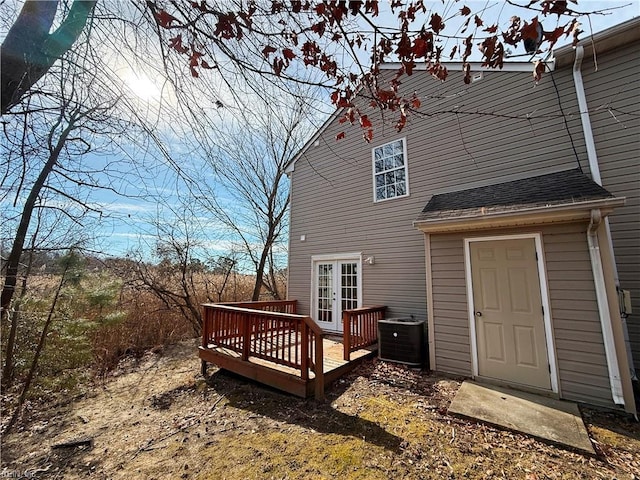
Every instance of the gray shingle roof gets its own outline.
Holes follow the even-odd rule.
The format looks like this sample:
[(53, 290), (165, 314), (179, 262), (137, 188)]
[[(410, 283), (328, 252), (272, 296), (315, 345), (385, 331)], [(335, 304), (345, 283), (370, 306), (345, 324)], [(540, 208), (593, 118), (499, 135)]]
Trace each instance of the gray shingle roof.
[(453, 192), (435, 195), (429, 201), (416, 221), (431, 220), (470, 215), (514, 211), (521, 209), (573, 203), (610, 198), (615, 198), (612, 194), (576, 169), (558, 172), (502, 183)]

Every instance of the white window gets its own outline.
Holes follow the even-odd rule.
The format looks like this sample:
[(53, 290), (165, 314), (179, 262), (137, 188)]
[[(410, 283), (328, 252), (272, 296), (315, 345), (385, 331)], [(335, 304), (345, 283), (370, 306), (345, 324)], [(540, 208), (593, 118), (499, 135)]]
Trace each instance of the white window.
[(406, 156), (406, 144), (404, 138), (373, 148), (374, 201), (380, 201), (408, 195), (408, 176)]

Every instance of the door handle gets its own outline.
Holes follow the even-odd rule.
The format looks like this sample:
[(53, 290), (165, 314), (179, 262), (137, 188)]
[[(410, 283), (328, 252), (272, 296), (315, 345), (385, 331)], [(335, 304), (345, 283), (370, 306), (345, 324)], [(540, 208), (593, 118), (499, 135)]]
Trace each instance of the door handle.
[(482, 316), (482, 312), (478, 311), (476, 311), (475, 314), (475, 316), (480, 317)]

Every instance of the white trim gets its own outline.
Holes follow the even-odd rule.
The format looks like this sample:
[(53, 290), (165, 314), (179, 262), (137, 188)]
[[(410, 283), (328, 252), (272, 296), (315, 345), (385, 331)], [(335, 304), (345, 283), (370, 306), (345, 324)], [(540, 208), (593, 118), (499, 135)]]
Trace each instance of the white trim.
[(600, 211), (595, 208), (592, 212), (591, 221), (587, 230), (587, 236), (597, 303), (602, 330), (603, 342), (604, 344), (612, 398), (615, 404), (625, 405), (625, 403), (619, 365), (616, 353), (616, 348), (612, 326), (601, 255), (597, 235), (597, 231), (601, 226), (603, 218)]
[(471, 265), (470, 246), (471, 242), (493, 241), (534, 238), (537, 255), (537, 261), (539, 284), (542, 304), (544, 312), (543, 317), (546, 340), (547, 356), (550, 372), (551, 391), (559, 394), (559, 385), (558, 372), (555, 354), (555, 348), (550, 311), (550, 304), (546, 271), (544, 267), (544, 253), (542, 247), (542, 237), (540, 233), (527, 233), (525, 234), (502, 235), (464, 238), (465, 269), (468, 306), (468, 314), (470, 330), (470, 340), (472, 359), (472, 372), (474, 377), (478, 376), (477, 339), (475, 325), (475, 317), (473, 309), (473, 289), (471, 271)]
[[(588, 55), (592, 55), (594, 47), (599, 55), (608, 50), (629, 44), (640, 38), (640, 17), (635, 17), (606, 29), (587, 36), (579, 41), (577, 45), (585, 48)], [(553, 56), (562, 67), (572, 62), (576, 46), (570, 43), (553, 51)]]
[(464, 238), (465, 280), (467, 295), (468, 316), (469, 326), (469, 340), (471, 352), (472, 373), (472, 377), (477, 377), (479, 369), (478, 364), (477, 339), (475, 323), (475, 318), (473, 300), (473, 293), (470, 252), (470, 239)]
[[(407, 197), (410, 195), (409, 186), (409, 175), (407, 149), (407, 141), (406, 136), (372, 147), (371, 150), (371, 155), (372, 161), (371, 166), (372, 178), (373, 200), (374, 203), (378, 203), (399, 198)], [(404, 195), (397, 195), (393, 197), (381, 199), (376, 199), (376, 181), (375, 158), (375, 150), (396, 142), (401, 140), (403, 148), (405, 179), (405, 187), (406, 191)]]
[[(597, 219), (597, 224), (594, 229), (594, 233), (602, 219), (602, 212), (598, 211), (596, 220), (595, 215), (596, 209), (592, 209), (588, 237), (599, 308), (608, 310), (604, 316), (601, 310), (601, 318), (604, 342), (610, 379), (611, 392), (615, 403), (625, 405), (620, 366), (617, 358), (615, 341), (613, 333), (612, 320), (609, 309), (604, 278), (600, 279), (602, 272), (602, 259), (601, 254), (610, 255), (615, 285), (618, 289), (620, 285), (608, 216), (604, 218), (604, 225), (608, 248), (608, 252), (600, 252), (597, 237), (592, 233), (591, 229)], [(583, 45), (577, 45), (573, 67), (573, 77), (579, 108), (591, 176), (598, 185), (603, 185), (593, 133), (581, 70), (584, 53)], [(632, 359), (632, 355), (628, 355), (628, 367), (631, 377), (637, 377)], [(620, 317), (624, 335), (628, 336), (627, 326), (624, 318)], [(631, 353), (630, 345), (625, 341), (625, 348)], [(600, 292), (600, 288), (605, 290), (604, 294)], [(597, 259), (594, 253), (597, 249)], [(604, 303), (603, 308), (600, 303)]]
[(589, 220), (591, 209), (599, 208), (606, 217), (615, 208), (625, 205), (626, 197), (614, 197), (595, 200), (561, 204), (519, 208), (507, 211), (500, 210), (496, 211), (476, 209), (458, 216), (423, 220), (418, 219), (413, 222), (414, 227), (424, 232), (437, 233), (476, 230), (490, 228), (507, 227), (529, 225), (538, 225), (547, 223), (568, 222), (578, 220)]
[[(481, 71), (484, 72), (525, 72), (532, 73), (534, 68), (534, 61), (523, 62), (515, 61), (516, 62), (505, 61), (502, 67), (498, 68), (483, 66), (482, 62), (467, 62), (471, 72)], [(450, 71), (463, 71), (466, 65), (462, 62), (442, 62), (440, 63)], [(379, 66), (380, 70), (397, 70), (402, 67), (402, 63), (398, 62), (383, 63)], [(539, 60), (546, 64), (547, 71), (555, 71), (555, 58), (544, 60), (537, 58), (534, 60)], [(423, 62), (416, 62), (413, 71), (427, 71), (427, 65)]]
[(435, 323), (433, 299), (433, 277), (432, 270), (431, 247), (431, 235), (427, 233), (424, 234), (425, 252), (426, 276), (427, 313), (427, 328), (429, 355), (429, 369), (433, 371), (437, 370), (435, 346)]
[(362, 252), (355, 252), (353, 253), (344, 253), (328, 254), (324, 254), (312, 255), (311, 258), (312, 263), (316, 261), (335, 260), (349, 260), (357, 258), (362, 262)]
[[(362, 274), (363, 256), (361, 251), (354, 253), (326, 254), (311, 255), (311, 280), (310, 311), (309, 313), (312, 319), (319, 327), (325, 327), (316, 320), (317, 288), (316, 263), (338, 263), (351, 261), (357, 263), (357, 284), (358, 306), (363, 306), (362, 291)], [(339, 310), (341, 307), (340, 302), (341, 298), (338, 289), (340, 288), (339, 279), (337, 285), (335, 282), (337, 274), (337, 268), (334, 272), (334, 287), (336, 291), (335, 305)], [(336, 315), (332, 322), (335, 329), (329, 329), (323, 328), (323, 330), (342, 333), (342, 331), (338, 328), (340, 320)]]

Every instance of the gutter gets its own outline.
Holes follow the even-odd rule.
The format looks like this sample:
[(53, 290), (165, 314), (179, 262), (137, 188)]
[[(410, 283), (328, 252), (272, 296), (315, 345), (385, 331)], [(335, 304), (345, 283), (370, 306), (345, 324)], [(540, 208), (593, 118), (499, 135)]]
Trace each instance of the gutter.
[(581, 71), (582, 62), (584, 55), (584, 48), (581, 46), (577, 46), (573, 70), (573, 77), (579, 108), (585, 143), (592, 179), (602, 187), (602, 181), (600, 173), (595, 145), (589, 113)]
[(434, 233), (455, 232), (485, 228), (509, 227), (527, 225), (537, 225), (560, 222), (565, 222), (589, 219), (591, 210), (599, 209), (605, 217), (616, 208), (625, 204), (625, 197), (614, 197), (587, 201), (530, 207), (524, 207), (506, 211), (493, 211), (478, 212), (476, 208), (471, 212), (454, 217), (423, 219), (414, 220), (413, 227), (427, 233)]
[[(530, 61), (525, 62), (519, 61), (507, 61), (504, 62), (502, 67), (490, 67), (484, 66), (482, 62), (451, 62), (449, 61), (441, 62), (441, 65), (445, 67), (450, 71), (462, 71), (468, 66), (472, 72), (524, 72), (531, 73), (533, 70), (533, 63)], [(403, 66), (401, 62), (386, 62), (379, 66), (380, 70), (398, 70)], [(544, 60), (547, 71), (554, 71), (556, 68), (556, 62), (555, 58)], [(416, 62), (413, 71), (426, 71), (428, 67), (425, 62)]]

